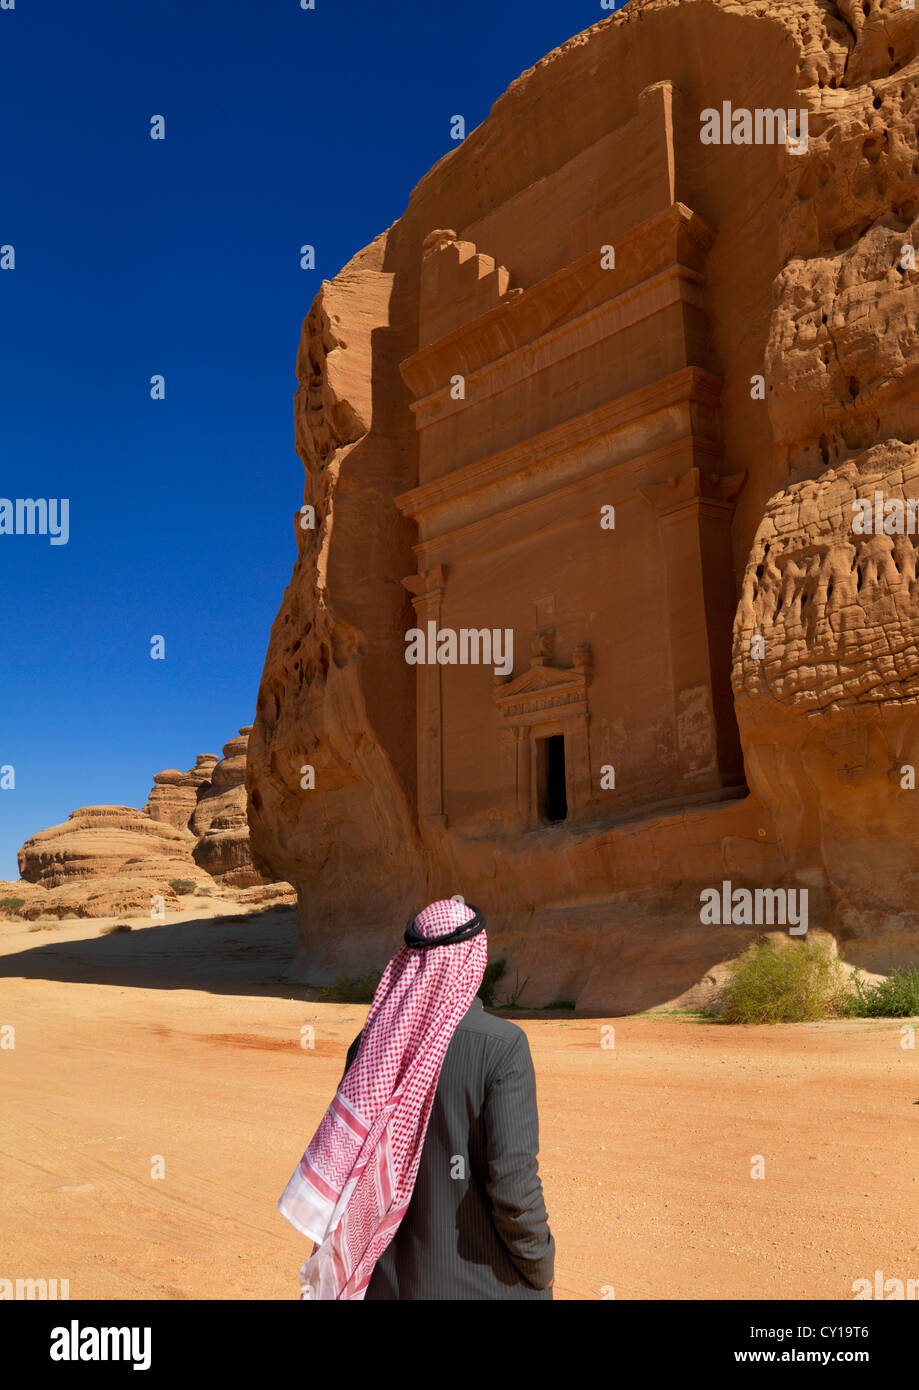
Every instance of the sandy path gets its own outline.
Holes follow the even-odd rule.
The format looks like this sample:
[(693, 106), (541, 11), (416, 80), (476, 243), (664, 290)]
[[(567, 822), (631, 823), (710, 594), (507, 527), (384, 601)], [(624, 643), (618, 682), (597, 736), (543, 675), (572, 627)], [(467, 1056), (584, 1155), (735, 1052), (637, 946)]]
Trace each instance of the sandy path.
[[(362, 1025), (365, 1007), (308, 1003), (256, 982), (281, 974), (289, 949), (292, 920), (277, 914), (254, 925), (204, 922), (197, 919), (100, 939), (100, 922), (70, 924), (44, 933), (5, 925), (0, 932), (0, 1026), (15, 1026), (15, 1049), (0, 1049), (0, 1277), (69, 1278), (71, 1298), (291, 1298), (306, 1242), (276, 1212), (275, 1202), (337, 1083), (347, 1045)], [(677, 1018), (644, 1016), (615, 1020), (615, 1049), (601, 1048), (602, 1019), (524, 1020), (538, 1076), (542, 1137), (541, 1168), (559, 1253), (556, 1292), (562, 1299), (635, 1298), (850, 1298), (857, 1277), (919, 1277), (919, 1051), (901, 1049), (898, 1022), (867, 1022), (733, 1029)], [(765, 1180), (750, 1178), (751, 1156), (764, 1156)], [(305, 1023), (316, 1029), (314, 1049), (299, 1046)], [(155, 1155), (164, 1160), (165, 1177), (150, 1177)]]

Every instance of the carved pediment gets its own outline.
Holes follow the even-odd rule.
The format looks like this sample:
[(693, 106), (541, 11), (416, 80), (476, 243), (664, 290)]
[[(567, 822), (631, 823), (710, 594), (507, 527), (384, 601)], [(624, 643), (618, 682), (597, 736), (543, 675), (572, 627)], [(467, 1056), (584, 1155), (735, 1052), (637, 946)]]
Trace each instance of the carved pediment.
[(569, 713), (579, 712), (585, 707), (589, 669), (586, 658), (573, 668), (560, 668), (548, 665), (544, 659), (535, 658), (526, 672), (495, 688), (495, 700), (505, 719), (512, 722), (537, 715), (542, 711), (568, 708)]

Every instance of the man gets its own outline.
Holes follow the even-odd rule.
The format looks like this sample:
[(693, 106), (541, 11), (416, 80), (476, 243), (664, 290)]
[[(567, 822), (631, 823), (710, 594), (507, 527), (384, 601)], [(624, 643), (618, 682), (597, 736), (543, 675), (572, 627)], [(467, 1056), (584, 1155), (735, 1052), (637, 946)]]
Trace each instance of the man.
[(404, 945), (386, 967), (361, 1035), (352, 1043), (340, 1088), (278, 1204), (283, 1214), (318, 1244), (301, 1271), (301, 1297), (324, 1299), (552, 1299), (554, 1252), (537, 1169), (538, 1129), (533, 1068), (526, 1036), (516, 1025), (487, 1015), (476, 997), (488, 957), (483, 918), (475, 908), (454, 900), (439, 900), (411, 919)]

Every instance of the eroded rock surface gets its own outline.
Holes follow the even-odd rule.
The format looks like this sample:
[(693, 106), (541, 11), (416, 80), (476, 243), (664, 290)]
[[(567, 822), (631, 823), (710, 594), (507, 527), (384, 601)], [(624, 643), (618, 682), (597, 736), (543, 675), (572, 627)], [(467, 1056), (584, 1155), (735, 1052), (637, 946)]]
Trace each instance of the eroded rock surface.
[[(18, 855), (20, 874), (27, 884), (45, 890), (41, 895), (28, 894), (21, 916), (103, 916), (115, 913), (151, 911), (153, 896), (159, 894), (170, 907), (178, 900), (172, 882), (182, 880), (204, 886), (211, 881), (193, 862), (188, 833), (164, 822), (154, 821), (142, 811), (122, 806), (89, 806), (74, 811), (65, 823), (44, 830), (26, 840)], [(10, 887), (10, 896), (17, 896), (14, 886)]]
[(189, 821), (189, 828), (196, 841), (193, 856), (197, 864), (225, 884), (243, 888), (264, 884), (267, 880), (255, 871), (251, 858), (246, 810), (245, 774), (248, 738), (252, 726), (244, 726), (238, 730), (238, 735), (224, 745), (222, 756), (211, 771), (208, 784), (200, 789), (195, 807)]
[(153, 819), (165, 822), (181, 829), (187, 829), (202, 790), (209, 782), (219, 758), (212, 754), (204, 754), (197, 757), (195, 767), (185, 772), (174, 769), (167, 769), (154, 774), (154, 783), (143, 811)]

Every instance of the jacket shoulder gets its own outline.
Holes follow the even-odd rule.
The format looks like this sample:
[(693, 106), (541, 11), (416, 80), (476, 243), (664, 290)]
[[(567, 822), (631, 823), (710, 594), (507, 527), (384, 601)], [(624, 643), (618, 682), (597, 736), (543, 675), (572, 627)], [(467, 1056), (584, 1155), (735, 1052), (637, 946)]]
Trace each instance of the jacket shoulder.
[(479, 1008), (465, 1015), (458, 1025), (456, 1031), (471, 1032), (486, 1036), (506, 1045), (522, 1040), (527, 1043), (526, 1034), (517, 1024), (486, 1012), (484, 1008)]

